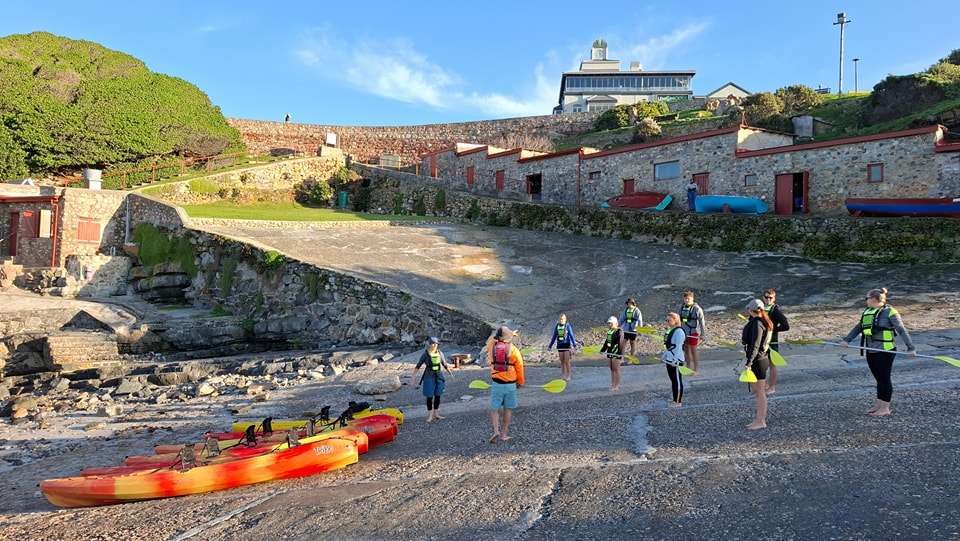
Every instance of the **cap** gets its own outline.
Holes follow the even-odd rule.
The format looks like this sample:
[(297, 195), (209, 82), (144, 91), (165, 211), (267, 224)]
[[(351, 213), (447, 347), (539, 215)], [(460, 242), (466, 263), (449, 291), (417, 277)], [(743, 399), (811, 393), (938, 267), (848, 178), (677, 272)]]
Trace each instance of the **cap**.
[(760, 310), (764, 310), (765, 308), (764, 303), (759, 299), (753, 299), (747, 303), (746, 310), (749, 312)]
[(616, 316), (612, 316), (608, 318), (607, 323), (610, 324), (617, 324), (620, 322), (619, 321)]
[(430, 336), (432, 337), (429, 337), (427, 342), (429, 346), (430, 345), (435, 344), (439, 344), (440, 342), (438, 338), (434, 336)]

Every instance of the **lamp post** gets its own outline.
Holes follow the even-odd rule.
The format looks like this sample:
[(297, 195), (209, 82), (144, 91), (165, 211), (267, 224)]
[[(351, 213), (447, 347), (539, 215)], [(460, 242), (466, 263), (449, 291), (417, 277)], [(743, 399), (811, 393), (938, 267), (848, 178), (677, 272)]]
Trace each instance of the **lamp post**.
[(842, 95), (843, 87), (843, 65), (844, 43), (844, 26), (853, 21), (847, 18), (844, 12), (837, 13), (837, 20), (832, 24), (840, 26), (839, 76), (838, 85), (838, 96)]
[(858, 92), (858, 63), (860, 60), (860, 58), (853, 58), (852, 60), (854, 64), (855, 74), (855, 93)]

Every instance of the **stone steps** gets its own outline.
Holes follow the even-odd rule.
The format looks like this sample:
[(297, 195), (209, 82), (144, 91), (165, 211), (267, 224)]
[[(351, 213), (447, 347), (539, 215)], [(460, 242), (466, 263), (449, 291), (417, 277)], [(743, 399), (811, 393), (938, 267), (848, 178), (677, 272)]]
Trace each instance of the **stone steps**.
[(44, 343), (44, 355), (51, 369), (68, 372), (123, 364), (119, 353), (116, 337), (105, 333), (85, 331), (69, 331), (47, 336)]

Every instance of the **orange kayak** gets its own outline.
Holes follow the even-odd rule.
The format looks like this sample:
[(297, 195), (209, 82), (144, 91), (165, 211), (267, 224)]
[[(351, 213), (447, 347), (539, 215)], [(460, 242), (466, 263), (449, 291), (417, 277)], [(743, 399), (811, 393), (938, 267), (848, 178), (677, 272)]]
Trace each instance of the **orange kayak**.
[(146, 471), (122, 475), (95, 477), (77, 477), (45, 480), (40, 483), (40, 489), (49, 502), (59, 507), (78, 507), (103, 505), (204, 493), (269, 481), (302, 477), (342, 468), (358, 461), (357, 445), (352, 440), (333, 438), (326, 439), (256, 456), (223, 463), (198, 466), (183, 470)]

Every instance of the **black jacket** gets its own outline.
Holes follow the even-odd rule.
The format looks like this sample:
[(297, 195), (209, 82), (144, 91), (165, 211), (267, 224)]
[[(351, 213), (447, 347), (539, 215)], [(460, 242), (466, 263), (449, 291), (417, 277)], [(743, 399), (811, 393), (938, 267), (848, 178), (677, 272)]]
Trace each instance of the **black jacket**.
[(768, 314), (774, 325), (774, 329), (772, 338), (772, 342), (779, 343), (779, 333), (788, 331), (790, 327), (787, 318), (783, 313), (779, 305), (775, 304)]
[(601, 353), (606, 353), (610, 356), (617, 356), (621, 355), (620, 343), (622, 334), (620, 328), (618, 328), (614, 331), (609, 348), (605, 337), (604, 343), (600, 350)]
[(747, 364), (750, 365), (758, 359), (763, 357), (768, 351), (770, 339), (769, 332), (761, 319), (757, 317), (750, 317), (742, 332), (742, 342), (746, 355)]

